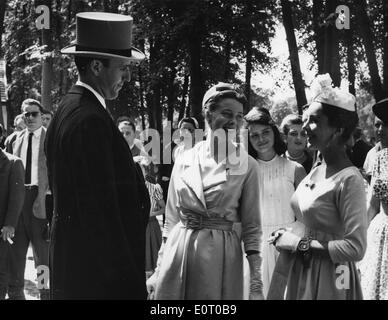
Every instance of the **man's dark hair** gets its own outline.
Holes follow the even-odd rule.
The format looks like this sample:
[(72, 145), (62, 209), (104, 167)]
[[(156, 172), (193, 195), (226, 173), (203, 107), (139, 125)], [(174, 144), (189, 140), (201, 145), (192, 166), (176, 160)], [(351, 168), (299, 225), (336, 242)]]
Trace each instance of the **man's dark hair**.
[(110, 60), (105, 58), (93, 57), (87, 57), (79, 56), (75, 56), (74, 61), (78, 70), (80, 74), (84, 74), (85, 73), (88, 66), (93, 60), (100, 60), (104, 67), (108, 68), (110, 64)]
[(50, 111), (46, 109), (43, 109), (42, 114), (51, 114), (49, 115), (53, 116), (53, 112)]
[(125, 122), (125, 124), (130, 126), (132, 127), (134, 132), (136, 132), (136, 127), (133, 121), (127, 116), (122, 116), (118, 118), (116, 122), (116, 125), (119, 126), (119, 124)]

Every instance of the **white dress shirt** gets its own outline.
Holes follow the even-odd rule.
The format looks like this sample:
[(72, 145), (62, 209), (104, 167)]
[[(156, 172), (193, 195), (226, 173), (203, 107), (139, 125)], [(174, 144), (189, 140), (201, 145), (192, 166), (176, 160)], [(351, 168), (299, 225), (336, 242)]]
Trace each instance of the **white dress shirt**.
[[(33, 132), (32, 141), (32, 147), (31, 170), (31, 181), (30, 185), (34, 185), (38, 186), (38, 164), (39, 154), (40, 140), (42, 129), (42, 127), (41, 127)], [(25, 169), (26, 167), (27, 156), (28, 140), (30, 132), (30, 131), (27, 130), (25, 136), (24, 134), (21, 150), (21, 158), (23, 162), (24, 166)]]
[(89, 85), (79, 80), (76, 83), (76, 85), (84, 87), (93, 93), (99, 101), (104, 108), (106, 109), (106, 105), (105, 100), (100, 94)]

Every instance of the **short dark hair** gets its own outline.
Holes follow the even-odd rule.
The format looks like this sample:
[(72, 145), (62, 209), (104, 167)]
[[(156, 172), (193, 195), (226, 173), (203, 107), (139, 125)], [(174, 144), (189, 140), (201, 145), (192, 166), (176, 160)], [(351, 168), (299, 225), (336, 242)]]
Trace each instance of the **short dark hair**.
[(188, 123), (192, 124), (195, 129), (196, 129), (200, 128), (198, 127), (198, 123), (195, 118), (189, 117), (185, 117), (180, 120), (178, 124), (178, 128), (180, 128), (183, 123)]
[(84, 74), (85, 73), (88, 66), (93, 60), (98, 60), (102, 63), (104, 67), (108, 68), (110, 64), (110, 60), (106, 58), (93, 57), (75, 56), (74, 61), (78, 70), (78, 71), (80, 74)]
[(27, 98), (29, 99), (26, 99), (22, 102), (21, 109), (23, 112), (23, 107), (26, 106), (30, 106), (34, 105), (38, 106), (39, 109), (42, 114), (44, 111), (44, 110), (39, 101), (36, 100), (31, 98)]
[(303, 125), (303, 123), (302, 118), (298, 115), (294, 114), (290, 114), (283, 118), (280, 128), (280, 129), (284, 135), (287, 135), (289, 131), (289, 126), (292, 125)]
[(356, 112), (350, 111), (325, 103), (321, 103), (322, 105), (322, 113), (328, 118), (328, 122), (329, 126), (336, 128), (343, 128), (344, 130), (341, 136), (342, 143), (346, 143), (348, 141), (356, 127), (357, 127), (359, 118)]
[(43, 109), (42, 114), (51, 114), (49, 115), (53, 116), (53, 112), (50, 111), (46, 109)]
[(134, 132), (136, 132), (136, 127), (134, 123), (129, 117), (125, 116), (122, 116), (117, 119), (116, 124), (118, 127), (121, 123), (125, 123), (125, 124), (130, 126), (132, 127)]
[[(246, 125), (247, 129), (249, 125), (257, 124), (266, 125), (270, 126), (272, 128), (274, 135), (274, 150), (278, 155), (282, 155), (286, 151), (287, 147), (285, 143), (281, 137), (279, 130), (270, 115), (269, 111), (266, 108), (266, 111), (261, 108), (255, 107), (245, 116)], [(257, 152), (252, 145), (248, 138), (248, 154), (256, 159), (258, 156)]]

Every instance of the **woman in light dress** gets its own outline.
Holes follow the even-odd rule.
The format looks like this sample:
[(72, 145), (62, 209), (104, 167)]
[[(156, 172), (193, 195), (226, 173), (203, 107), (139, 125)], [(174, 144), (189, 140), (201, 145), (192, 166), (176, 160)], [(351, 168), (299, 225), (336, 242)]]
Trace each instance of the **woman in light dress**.
[(303, 116), (304, 123), (303, 127), (307, 133), (310, 146), (319, 150), (323, 158), (323, 163), (314, 168), (299, 185), (292, 198), (291, 204), (294, 211), (301, 219), (304, 225), (304, 236), (285, 230), (276, 231), (271, 240), (281, 252), (274, 271), (268, 296), (269, 299), (307, 300), (329, 299), (336, 300), (348, 300), (363, 299), (358, 272), (355, 263), (363, 258), (366, 247), (366, 230), (367, 226), (366, 197), (363, 179), (360, 173), (347, 157), (345, 145), (357, 124), (358, 118), (355, 107), (355, 97), (349, 93), (333, 87), (330, 76), (326, 74), (317, 76), (311, 87), (314, 94), (313, 101)]
[[(359, 266), (361, 274), (361, 281), (364, 299), (369, 300), (388, 300), (388, 149), (384, 148), (378, 152), (374, 164), (371, 182), (369, 189), (368, 213), (368, 217), (371, 221), (368, 230), (368, 244), (366, 254)], [(383, 130), (385, 130), (385, 135), (388, 131), (388, 99), (385, 99), (375, 104), (372, 109), (374, 113), (382, 123)]]
[[(203, 99), (203, 107), (209, 130), (206, 140), (198, 143), (175, 162), (170, 182), (166, 207), (166, 223), (163, 236), (167, 238), (160, 251), (157, 270), (147, 282), (150, 299), (226, 300), (243, 298), (243, 255), (241, 244), (242, 239), (248, 257), (251, 273), (250, 299), (263, 299), (260, 269), (261, 261), (260, 254), (261, 224), (257, 199), (258, 182), (257, 163), (239, 146), (234, 141), (243, 121), (243, 105), (246, 101), (243, 95), (237, 92), (232, 84), (219, 83), (208, 90)], [(235, 222), (242, 222), (242, 237), (232, 228)]]
[(307, 175), (302, 165), (281, 156), (285, 150), (285, 145), (281, 138), (279, 131), (267, 110), (263, 108), (253, 108), (245, 117), (249, 134), (249, 154), (256, 159), (259, 165), (259, 187), (257, 191), (257, 201), (259, 204), (262, 222), (263, 235), (262, 250), (263, 254), (262, 269), (264, 295), (267, 295), (272, 274), (279, 254), (275, 247), (266, 241), (270, 236), (272, 232), (280, 228), (285, 228), (292, 227), (296, 220), (295, 214), (292, 210), (290, 203), (291, 197), (299, 183)]

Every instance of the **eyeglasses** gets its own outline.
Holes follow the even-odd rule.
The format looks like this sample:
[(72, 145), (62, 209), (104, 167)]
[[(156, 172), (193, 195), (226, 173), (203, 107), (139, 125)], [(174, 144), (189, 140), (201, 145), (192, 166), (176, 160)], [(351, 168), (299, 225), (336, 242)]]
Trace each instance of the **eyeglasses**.
[(34, 112), (24, 112), (23, 115), (26, 119), (27, 118), (31, 116), (35, 118), (36, 117), (41, 113), (37, 111)]

